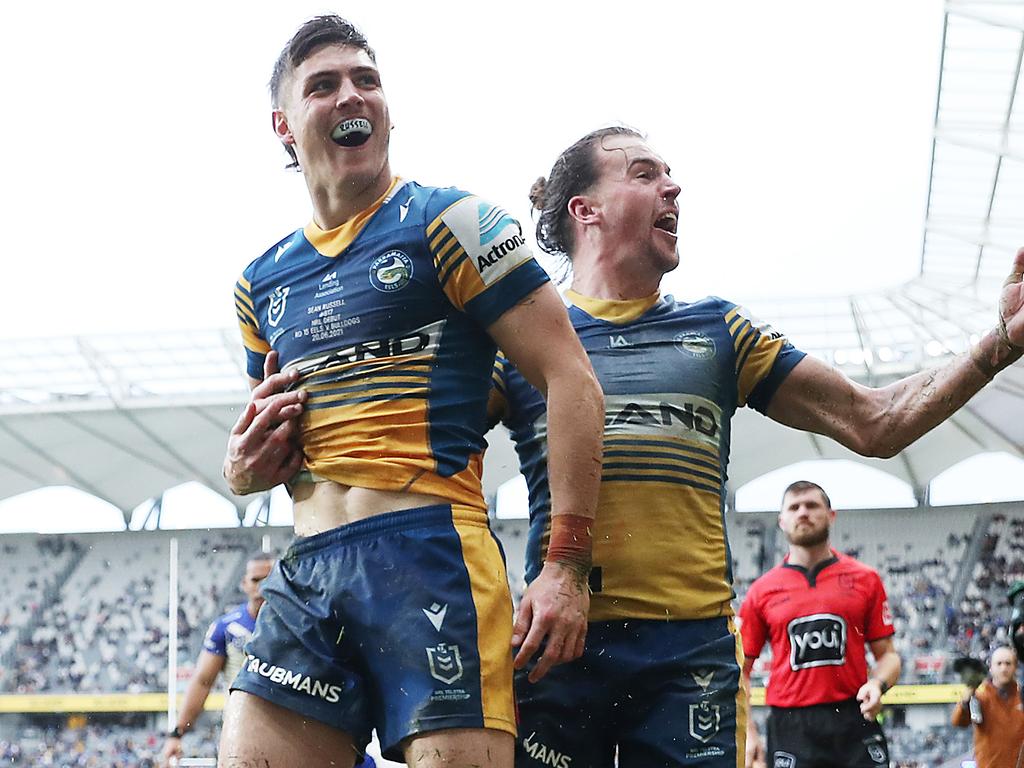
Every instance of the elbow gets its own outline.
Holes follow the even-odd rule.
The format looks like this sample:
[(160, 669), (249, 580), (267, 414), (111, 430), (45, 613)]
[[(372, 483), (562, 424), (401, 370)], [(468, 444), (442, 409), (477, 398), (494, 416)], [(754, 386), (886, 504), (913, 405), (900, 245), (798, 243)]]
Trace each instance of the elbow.
[(853, 432), (849, 441), (845, 445), (859, 455), (870, 458), (890, 459), (899, 454), (909, 444), (897, 431), (885, 412), (883, 412), (872, 418), (864, 419)]

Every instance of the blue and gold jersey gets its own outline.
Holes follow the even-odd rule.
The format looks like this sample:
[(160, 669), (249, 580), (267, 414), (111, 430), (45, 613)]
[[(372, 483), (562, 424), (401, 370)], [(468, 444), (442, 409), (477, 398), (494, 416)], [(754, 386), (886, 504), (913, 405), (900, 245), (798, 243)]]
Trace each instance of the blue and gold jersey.
[[(570, 317), (604, 390), (606, 409), (602, 482), (594, 531), (591, 620), (638, 619), (701, 619), (731, 614), (732, 572), (724, 515), (731, 418), (737, 408), (747, 404), (763, 412), (782, 380), (804, 356), (776, 332), (752, 319), (742, 308), (713, 296), (689, 305), (655, 295), (638, 301), (609, 301), (590, 299), (569, 291)], [(547, 473), (547, 424), (544, 400), (510, 363), (498, 356), (493, 377), (492, 421), (500, 417), (513, 434), (529, 490), (531, 520), (526, 552), (528, 581), (538, 574), (549, 539), (550, 501)]]
[(495, 347), (485, 329), (549, 278), (532, 257), (518, 223), (500, 208), (460, 190), (425, 187), (396, 179), (386, 193), (363, 213), (336, 229), (325, 232), (312, 223), (281, 241), (247, 267), (235, 288), (235, 303), (248, 358), (248, 375), (261, 379), (264, 357), (270, 349), (278, 350), (282, 369), (299, 369), (299, 384), (309, 395), (301, 425), (306, 468), (315, 475), (350, 486), (430, 494), (485, 511), (480, 482), (488, 394)]

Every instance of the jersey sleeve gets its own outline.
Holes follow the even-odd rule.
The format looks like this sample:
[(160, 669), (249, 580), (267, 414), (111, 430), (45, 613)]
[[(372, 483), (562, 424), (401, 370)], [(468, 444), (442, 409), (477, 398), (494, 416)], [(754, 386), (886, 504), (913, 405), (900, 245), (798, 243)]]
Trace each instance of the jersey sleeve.
[(227, 656), (227, 642), (224, 622), (218, 619), (210, 625), (204, 639), (203, 649), (211, 654), (223, 656)]
[(450, 190), (439, 190), (428, 204), (426, 236), (441, 287), (454, 306), (470, 315), (483, 327), (487, 327), (528, 294), (550, 279), (547, 274), (535, 260), (525, 239), (520, 224), (504, 210), (475, 196)]
[(744, 654), (748, 660), (754, 660), (759, 657), (768, 636), (768, 627), (761, 612), (759, 602), (759, 591), (754, 583), (748, 591), (739, 611), (740, 629)]
[(263, 379), (264, 363), (265, 358), (271, 347), (263, 337), (260, 329), (252, 296), (252, 277), (253, 265), (249, 266), (238, 280), (234, 291), (236, 314), (239, 322), (243, 344), (246, 350), (247, 366), (247, 374), (254, 379)]
[(758, 320), (744, 308), (727, 302), (724, 317), (735, 350), (738, 399), (738, 406), (749, 405), (764, 414), (778, 387), (795, 366), (805, 357), (805, 353), (797, 349), (780, 333), (767, 324)]
[(869, 603), (865, 638), (870, 642), (892, 636), (895, 632), (889, 603), (885, 589), (880, 577), (877, 573), (871, 572), (871, 599)]
[(507, 386), (505, 376), (508, 361), (499, 353), (495, 356), (491, 379), (491, 387), (488, 398), (487, 411), (489, 429), (504, 421), (507, 414), (508, 404)]

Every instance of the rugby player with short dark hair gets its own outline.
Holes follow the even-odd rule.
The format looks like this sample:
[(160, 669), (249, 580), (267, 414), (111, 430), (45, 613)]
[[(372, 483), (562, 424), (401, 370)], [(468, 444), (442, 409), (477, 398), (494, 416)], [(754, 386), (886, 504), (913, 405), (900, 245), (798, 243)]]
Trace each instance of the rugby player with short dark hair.
[[(221, 766), (350, 766), (376, 728), (384, 756), (418, 766), (511, 765), (515, 730), (512, 644), (520, 646), (514, 663), (523, 664), (542, 648), (536, 674), (581, 654), (586, 630), (589, 534), (598, 492), (602, 396), (555, 289), (529, 251), (518, 223), (501, 208), (459, 189), (427, 187), (393, 175), (389, 161), (390, 113), (372, 48), (348, 21), (332, 14), (307, 21), (280, 53), (271, 80), (274, 131), (305, 178), (314, 220), (281, 240), (246, 268), (236, 287), (235, 298), (253, 393), (229, 440), (224, 472), (232, 491), (242, 494), (290, 483), (297, 539), (262, 588), (266, 600), (228, 703), (220, 754)], [(550, 408), (556, 525), (543, 572), (526, 595), (513, 633), (512, 607), (502, 553), (490, 530), (481, 485), (487, 398), (497, 342), (545, 394)]]

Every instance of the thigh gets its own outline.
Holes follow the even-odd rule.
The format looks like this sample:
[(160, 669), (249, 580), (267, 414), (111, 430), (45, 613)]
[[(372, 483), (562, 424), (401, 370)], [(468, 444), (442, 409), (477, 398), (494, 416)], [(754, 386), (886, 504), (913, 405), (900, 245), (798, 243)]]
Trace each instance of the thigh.
[(858, 710), (843, 712), (834, 725), (836, 745), (833, 753), (837, 756), (836, 765), (846, 768), (876, 768), (889, 765), (889, 752), (887, 742), (878, 721), (865, 721)]
[(702, 621), (656, 622), (640, 627), (633, 650), (640, 663), (640, 672), (629, 688), (629, 706), (624, 714), (619, 741), (619, 768), (666, 768), (685, 765), (706, 768), (734, 768), (744, 753), (747, 699), (740, 691), (740, 655), (737, 633), (727, 619), (711, 619)]
[(242, 691), (235, 691), (230, 694), (225, 711), (218, 761), (219, 768), (244, 768), (255, 765), (273, 768), (301, 765), (305, 768), (352, 768), (359, 754), (351, 735)]
[(406, 764), (418, 768), (513, 768), (514, 737), (511, 733), (490, 729), (449, 729), (429, 732), (410, 738), (402, 745)]
[(612, 719), (612, 697), (617, 688), (615, 678), (599, 663), (606, 651), (600, 631), (592, 625), (588, 632), (587, 644), (583, 655), (580, 659), (553, 667), (543, 678), (535, 683), (528, 682), (528, 674), (534, 663), (516, 673), (515, 679), (518, 729), (515, 751), (517, 768), (539, 768), (543, 766), (562, 768), (610, 768), (614, 765), (615, 725)]

